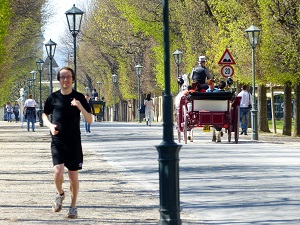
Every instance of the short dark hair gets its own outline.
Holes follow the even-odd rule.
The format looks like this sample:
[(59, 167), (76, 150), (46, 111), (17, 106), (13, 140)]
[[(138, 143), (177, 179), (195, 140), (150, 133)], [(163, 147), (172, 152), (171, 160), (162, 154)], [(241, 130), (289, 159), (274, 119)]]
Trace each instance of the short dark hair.
[(226, 86), (226, 82), (224, 81), (220, 81), (219, 85), (218, 86), (220, 90), (221, 88), (221, 90), (225, 88)]
[(76, 75), (73, 69), (69, 67), (62, 67), (57, 73), (57, 78), (58, 82), (60, 79), (60, 72), (63, 70), (69, 70), (71, 72), (72, 76), (72, 80), (75, 81), (76, 77)]

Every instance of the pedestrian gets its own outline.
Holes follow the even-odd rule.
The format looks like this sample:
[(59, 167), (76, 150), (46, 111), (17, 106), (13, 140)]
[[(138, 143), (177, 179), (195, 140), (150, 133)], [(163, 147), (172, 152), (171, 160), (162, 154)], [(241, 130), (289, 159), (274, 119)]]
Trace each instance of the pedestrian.
[(247, 91), (247, 87), (248, 86), (244, 85), (242, 87), (242, 91), (236, 96), (240, 96), (241, 97), (240, 106), (240, 124), (241, 130), (242, 128), (241, 134), (247, 135), (248, 123), (248, 117), (249, 111), (251, 107), (252, 102), (251, 100), (251, 96), (249, 92)]
[(32, 125), (32, 131), (35, 132), (36, 113), (36, 108), (37, 104), (35, 100), (33, 98), (32, 94), (29, 94), (27, 99), (24, 104), (23, 113), (25, 116), (26, 121), (27, 119), (27, 130), (29, 133), (30, 129), (30, 122)]
[(219, 89), (215, 87), (215, 80), (214, 79), (210, 79), (210, 81), (209, 79), (207, 83), (209, 87), (206, 91), (207, 92), (213, 92)]
[(18, 103), (18, 101), (15, 101), (13, 108), (13, 112), (15, 116), (16, 124), (19, 120), (19, 113), (20, 107)]
[(6, 108), (7, 120), (8, 122), (12, 122), (12, 118), (13, 108), (10, 102), (8, 101), (6, 104)]
[(100, 116), (100, 121), (105, 121), (105, 112), (106, 104), (104, 96), (102, 96), (101, 100), (102, 98), (102, 104)]
[(151, 97), (151, 94), (147, 94), (147, 96), (145, 100), (144, 99), (145, 113), (146, 125), (149, 126), (151, 126), (151, 122), (153, 121), (154, 115), (154, 109), (153, 111), (154, 106), (153, 101)]
[(200, 64), (195, 67), (194, 67), (191, 74), (192, 74), (192, 78), (193, 82), (198, 83), (198, 85), (201, 87), (198, 89), (208, 89), (208, 85), (206, 84), (208, 79), (211, 79), (211, 76), (209, 70), (206, 66), (206, 57), (204, 56), (200, 56), (199, 59), (198, 63)]
[[(53, 163), (54, 181), (56, 187), (57, 193), (54, 204), (52, 208), (53, 212), (59, 212), (62, 208), (62, 203), (65, 198), (65, 193), (62, 186), (64, 178), (64, 167), (68, 168), (68, 174), (70, 182), (71, 201), (69, 209), (67, 214), (67, 218), (77, 218), (77, 209), (76, 205), (79, 188), (78, 171), (82, 169), (83, 161), (83, 157), (81, 141), (80, 126), (80, 112), (84, 117), (85, 121), (90, 124), (92, 122), (91, 109), (86, 100), (83, 94), (72, 89), (72, 85), (76, 79), (76, 75), (72, 69), (68, 67), (62, 67), (57, 74), (57, 79), (60, 84), (60, 90), (50, 94), (45, 103), (42, 117), (45, 125), (49, 128), (52, 139), (51, 144), (51, 150)], [(52, 114), (52, 121), (49, 120), (49, 115)]]
[(93, 88), (92, 94), (91, 92), (91, 96), (92, 100), (95, 100), (96, 97), (99, 98), (98, 93), (95, 88), (94, 90)]
[[(90, 107), (92, 112), (94, 111), (93, 108), (92, 101), (91, 103), (91, 98), (87, 92), (85, 95), (85, 98), (88, 103)], [(90, 128), (90, 123), (88, 123), (84, 118), (84, 123), (86, 134), (87, 134), (91, 133)]]

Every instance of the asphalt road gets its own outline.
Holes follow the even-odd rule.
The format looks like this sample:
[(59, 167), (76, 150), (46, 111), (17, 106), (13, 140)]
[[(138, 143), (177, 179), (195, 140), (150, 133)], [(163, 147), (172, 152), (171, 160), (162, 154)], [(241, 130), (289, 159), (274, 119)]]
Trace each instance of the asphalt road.
[[(180, 153), (180, 204), (182, 211), (194, 219), (194, 224), (255, 224), (259, 225), (272, 224), (300, 224), (300, 216), (299, 212), (300, 202), (300, 156), (299, 139), (280, 136), (275, 136), (263, 134), (259, 135), (259, 141), (251, 141), (251, 135), (241, 135), (238, 144), (228, 142), (225, 133), (221, 143), (212, 143), (211, 138), (211, 133), (205, 133), (200, 129), (196, 129), (194, 143), (183, 144)], [(162, 142), (162, 124), (156, 124), (148, 128), (145, 124), (129, 123), (93, 123), (92, 128), (92, 135), (83, 136), (84, 142), (111, 165), (137, 178), (131, 181), (137, 187), (142, 184), (158, 198), (158, 153), (155, 147)], [(177, 138), (177, 133), (174, 129), (174, 137)]]

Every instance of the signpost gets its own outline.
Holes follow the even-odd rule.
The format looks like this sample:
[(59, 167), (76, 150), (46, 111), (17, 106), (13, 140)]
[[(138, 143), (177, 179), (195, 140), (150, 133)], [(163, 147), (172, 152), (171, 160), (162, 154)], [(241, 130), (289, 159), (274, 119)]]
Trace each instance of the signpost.
[(236, 64), (231, 54), (227, 48), (226, 49), (223, 54), (218, 63), (219, 65), (223, 65), (221, 69), (221, 73), (223, 77), (227, 78), (232, 77), (234, 73), (234, 68), (230, 65)]
[(224, 65), (221, 69), (221, 73), (223, 77), (228, 78), (228, 77), (232, 77), (234, 73), (234, 70), (232, 66), (230, 65)]
[(223, 54), (218, 63), (219, 64), (227, 64), (225, 65), (230, 64), (236, 64), (231, 54), (227, 48), (226, 49)]

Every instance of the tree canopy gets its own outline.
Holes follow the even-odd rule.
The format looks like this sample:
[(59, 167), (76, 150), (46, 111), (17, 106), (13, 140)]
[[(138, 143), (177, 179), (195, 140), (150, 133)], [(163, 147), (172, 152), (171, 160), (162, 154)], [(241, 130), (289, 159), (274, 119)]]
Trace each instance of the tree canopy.
[[(180, 69), (181, 73), (190, 73), (200, 55), (206, 55), (208, 60), (207, 64), (213, 75), (220, 79), (224, 79), (220, 74), (220, 67), (217, 63), (227, 47), (236, 61), (234, 67), (235, 73), (233, 79), (241, 83), (251, 84), (251, 48), (245, 35), (245, 30), (252, 24), (260, 28), (261, 32), (258, 45), (255, 50), (256, 60), (256, 79), (258, 84), (275, 84), (282, 85), (287, 82), (299, 83), (300, 23), (300, 0), (230, 0), (226, 1), (212, 0), (169, 0), (170, 24), (170, 43), (171, 53), (177, 49), (181, 50), (184, 54)], [(95, 89), (99, 80), (102, 84), (101, 89), (107, 100), (108, 105), (113, 103), (112, 93), (113, 86), (111, 77), (114, 73), (118, 75), (118, 96), (119, 100), (137, 99), (137, 76), (134, 68), (138, 63), (143, 66), (141, 78), (141, 89), (143, 93), (162, 94), (164, 87), (164, 65), (162, 15), (162, 0), (145, 1), (141, 0), (91, 0), (84, 15), (82, 29), (78, 37), (77, 63), (78, 83), (81, 88), (87, 86)], [(26, 74), (34, 68), (36, 59), (42, 54), (42, 44), (43, 40), (41, 30), (43, 23), (43, 6), (47, 3), (43, 0), (14, 0), (10, 1), (0, 0), (0, 65), (0, 99), (3, 104), (10, 96), (11, 90), (21, 82), (25, 81)], [(173, 59), (171, 59), (171, 89), (174, 95), (177, 91), (177, 68)], [(69, 54), (72, 50), (72, 37), (68, 33), (65, 50)]]

